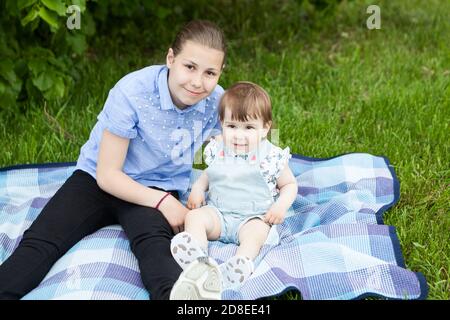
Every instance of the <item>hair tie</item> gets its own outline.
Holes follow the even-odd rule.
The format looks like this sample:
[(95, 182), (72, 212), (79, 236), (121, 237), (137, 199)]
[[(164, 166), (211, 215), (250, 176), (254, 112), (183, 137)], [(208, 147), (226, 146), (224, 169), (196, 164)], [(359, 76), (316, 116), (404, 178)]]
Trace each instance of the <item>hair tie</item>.
[(158, 209), (160, 204), (161, 204), (164, 199), (172, 193), (168, 192), (159, 200), (159, 201), (157, 205), (156, 204), (155, 209)]

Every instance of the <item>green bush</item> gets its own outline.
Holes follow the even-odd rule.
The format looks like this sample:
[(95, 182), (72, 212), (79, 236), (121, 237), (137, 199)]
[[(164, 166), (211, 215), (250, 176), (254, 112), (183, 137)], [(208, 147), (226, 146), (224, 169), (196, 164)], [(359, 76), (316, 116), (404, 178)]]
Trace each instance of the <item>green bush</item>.
[[(66, 99), (74, 84), (81, 76), (86, 51), (100, 39), (108, 38), (110, 48), (133, 48), (147, 52), (166, 46), (172, 40), (175, 31), (188, 21), (197, 18), (208, 19), (216, 22), (225, 29), (226, 34), (245, 38), (250, 53), (256, 40), (270, 48), (279, 38), (290, 37), (304, 27), (306, 21), (321, 18), (314, 13), (322, 11), (328, 13), (339, 0), (255, 1), (222, 0), (213, 2), (205, 0), (186, 0), (182, 2), (171, 0), (162, 1), (152, 0), (113, 0), (109, 1), (63, 0), (3, 0), (0, 4), (0, 111), (15, 112), (26, 102)], [(274, 12), (282, 15), (284, 19), (270, 19)], [(80, 29), (75, 23), (78, 16)]]
[(85, 1), (39, 0), (21, 0), (17, 1), (7, 0), (1, 9), (0, 40), (0, 55), (1, 59), (0, 66), (0, 104), (3, 109), (15, 110), (16, 101), (24, 101), (31, 98), (52, 100), (65, 97), (75, 78), (71, 68), (73, 64), (71, 53), (81, 55), (86, 49), (86, 37), (94, 33), (93, 27), (84, 29), (80, 32), (75, 33), (68, 30), (62, 22), (67, 19), (66, 6), (74, 4), (78, 5), (82, 13), (86, 13), (86, 20), (89, 21), (89, 13), (85, 12)]

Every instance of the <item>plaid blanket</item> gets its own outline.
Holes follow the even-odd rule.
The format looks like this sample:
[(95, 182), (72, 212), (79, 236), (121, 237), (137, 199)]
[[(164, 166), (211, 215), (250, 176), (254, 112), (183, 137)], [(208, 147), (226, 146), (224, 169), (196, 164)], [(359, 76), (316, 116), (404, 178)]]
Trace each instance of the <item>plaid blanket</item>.
[[(274, 228), (256, 261), (256, 270), (249, 280), (236, 290), (223, 291), (223, 299), (255, 299), (279, 295), (291, 289), (299, 290), (303, 299), (358, 299), (370, 296), (393, 299), (424, 299), (427, 294), (427, 284), (422, 274), (409, 271), (405, 267), (394, 227), (383, 225), (382, 214), (399, 200), (399, 185), (393, 169), (386, 158), (359, 153), (353, 153), (327, 159), (317, 159), (294, 155), (289, 164), (298, 182), (298, 195), (284, 223)], [(23, 299), (147, 299), (152, 296), (143, 288), (137, 262), (130, 250), (128, 239), (119, 225), (104, 227), (81, 240), (55, 264), (38, 287), (26, 295)], [(15, 250), (24, 232), (39, 214), (47, 202), (73, 171), (75, 163), (58, 163), (54, 164), (18, 166), (0, 169), (0, 264)], [(210, 241), (210, 254), (220, 263), (232, 256), (237, 246)], [(192, 183), (200, 175), (201, 171), (194, 168), (191, 178)], [(183, 203), (187, 200), (189, 190), (180, 196)]]

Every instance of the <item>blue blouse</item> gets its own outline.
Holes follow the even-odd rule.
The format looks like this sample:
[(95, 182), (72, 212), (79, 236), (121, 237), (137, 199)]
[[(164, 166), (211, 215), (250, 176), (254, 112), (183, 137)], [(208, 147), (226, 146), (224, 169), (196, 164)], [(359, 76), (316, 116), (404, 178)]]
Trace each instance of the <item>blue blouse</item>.
[(122, 78), (110, 91), (103, 109), (98, 116), (98, 120), (91, 132), (89, 139), (82, 147), (76, 168), (85, 171), (95, 178), (99, 147), (104, 128), (116, 135), (130, 140), (129, 146), (123, 168), (124, 173), (136, 181), (146, 186), (154, 186), (167, 190), (177, 190), (182, 193), (187, 190), (195, 154), (207, 138), (221, 133), (221, 127), (218, 118), (218, 106), (220, 98), (224, 90), (218, 84), (211, 95), (195, 104), (182, 110), (174, 105), (169, 92), (167, 78), (169, 69), (164, 65), (147, 67), (129, 74)]

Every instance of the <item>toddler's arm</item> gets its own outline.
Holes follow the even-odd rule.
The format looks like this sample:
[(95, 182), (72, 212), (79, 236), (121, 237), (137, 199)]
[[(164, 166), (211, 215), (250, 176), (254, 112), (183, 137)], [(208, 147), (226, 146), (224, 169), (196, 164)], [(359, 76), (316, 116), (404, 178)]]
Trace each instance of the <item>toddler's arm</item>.
[(296, 179), (292, 172), (287, 164), (286, 165), (277, 180), (277, 186), (280, 191), (279, 197), (266, 214), (265, 217), (265, 221), (271, 224), (278, 224), (283, 223), (285, 215), (287, 211), (295, 200), (297, 195), (297, 190), (298, 188)]
[(201, 206), (206, 204), (205, 197), (205, 193), (208, 189), (209, 185), (208, 177), (206, 171), (204, 170), (201, 175), (195, 182), (192, 186), (191, 192), (188, 199), (187, 204), (188, 209), (193, 209), (201, 207)]

